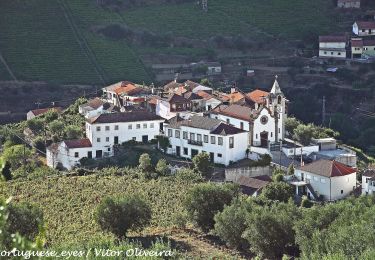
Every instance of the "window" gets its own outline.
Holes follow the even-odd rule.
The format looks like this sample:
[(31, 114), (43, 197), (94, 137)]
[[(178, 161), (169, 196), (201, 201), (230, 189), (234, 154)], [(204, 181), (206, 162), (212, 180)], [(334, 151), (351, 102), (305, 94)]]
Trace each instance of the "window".
[(197, 140), (198, 142), (202, 142), (202, 135), (201, 134), (197, 134)]
[(258, 139), (258, 134), (256, 134), (255, 137), (255, 139)]
[(262, 116), (260, 120), (263, 125), (267, 124), (268, 120), (268, 117), (264, 115), (265, 116)]
[(87, 157), (90, 158), (92, 158), (92, 151), (88, 151)]
[(207, 143), (208, 143), (208, 135), (204, 135), (204, 142)]
[(109, 131), (110, 130), (110, 126), (105, 126), (105, 131)]
[(326, 183), (326, 180), (323, 178), (320, 179), (321, 183)]
[(341, 52), (338, 52), (339, 57), (341, 54)]
[(96, 129), (96, 131), (101, 131), (101, 127), (99, 126), (97, 126)]
[(270, 132), (270, 136), (273, 137), (273, 132)]
[(331, 52), (331, 56), (332, 55), (335, 53)]
[(119, 126), (117, 125), (115, 125), (114, 128), (114, 130), (119, 130)]
[(184, 148), (183, 151), (184, 155), (188, 155), (188, 148)]
[(326, 50), (324, 53), (325, 54), (327, 54)]
[(227, 124), (230, 124), (230, 119), (226, 119)]
[(79, 156), (79, 152), (75, 152), (74, 155), (74, 157), (78, 158)]
[(109, 139), (111, 138), (107, 137), (106, 138), (106, 142), (109, 142)]
[(107, 151), (110, 152), (111, 150), (111, 148), (107, 148)]
[(195, 140), (195, 134), (194, 133), (190, 133), (190, 140)]
[(216, 155), (220, 158), (222, 158), (222, 155), (223, 154), (219, 153)]
[(136, 137), (132, 137), (132, 140), (135, 141), (136, 141)]
[(141, 127), (141, 125), (140, 124), (136, 124), (136, 129), (140, 129)]
[(172, 129), (168, 129), (168, 137), (172, 137)]
[(343, 194), (343, 190), (341, 190), (341, 194)]
[(150, 128), (154, 128), (154, 123), (150, 123)]
[(242, 129), (243, 131), (244, 127), (244, 123), (242, 122), (240, 122), (240, 129)]
[(175, 136), (176, 138), (180, 138), (180, 131), (179, 130), (175, 130)]
[(148, 128), (147, 127), (147, 123), (144, 123), (143, 126), (144, 129)]
[(281, 129), (279, 128), (278, 127), (278, 132), (281, 133)]
[(99, 138), (97, 138), (97, 142), (101, 142), (101, 139)]
[(230, 137), (229, 140), (229, 148), (234, 148), (234, 137)]
[(216, 140), (215, 136), (211, 136), (211, 144), (215, 144)]
[(222, 137), (218, 137), (218, 145), (223, 145), (223, 138)]
[(183, 139), (187, 140), (188, 138), (188, 134), (185, 130), (183, 133)]
[(133, 129), (132, 128), (132, 124), (129, 124), (128, 127), (129, 130)]
[(318, 181), (318, 177), (315, 176), (313, 177), (314, 181)]

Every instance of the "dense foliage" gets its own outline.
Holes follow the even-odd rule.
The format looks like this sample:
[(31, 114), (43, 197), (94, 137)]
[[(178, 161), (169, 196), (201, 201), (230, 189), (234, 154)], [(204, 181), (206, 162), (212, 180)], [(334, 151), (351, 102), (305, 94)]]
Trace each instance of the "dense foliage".
[(225, 205), (229, 205), (234, 197), (238, 195), (239, 190), (237, 186), (229, 184), (222, 185), (218, 185), (213, 183), (202, 183), (190, 189), (187, 194), (184, 204), (187, 211), (192, 221), (193, 221), (204, 231), (208, 231), (214, 227), (214, 218), (215, 214), (219, 212), (223, 209)]
[(147, 202), (139, 196), (135, 195), (127, 195), (120, 198), (115, 198), (115, 199), (107, 197), (101, 202), (96, 210), (95, 218), (100, 227), (105, 231), (111, 232), (119, 238), (124, 238), (129, 230), (139, 230), (145, 227), (150, 222), (151, 218), (151, 209)]

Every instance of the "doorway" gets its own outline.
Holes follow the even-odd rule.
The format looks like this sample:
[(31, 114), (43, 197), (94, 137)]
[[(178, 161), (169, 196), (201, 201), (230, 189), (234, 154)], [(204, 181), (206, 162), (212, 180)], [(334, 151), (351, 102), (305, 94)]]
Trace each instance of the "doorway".
[(180, 157), (181, 155), (181, 150), (180, 146), (176, 146), (176, 156)]
[(265, 132), (260, 133), (261, 145), (263, 147), (267, 147), (268, 145), (268, 132), (265, 131)]

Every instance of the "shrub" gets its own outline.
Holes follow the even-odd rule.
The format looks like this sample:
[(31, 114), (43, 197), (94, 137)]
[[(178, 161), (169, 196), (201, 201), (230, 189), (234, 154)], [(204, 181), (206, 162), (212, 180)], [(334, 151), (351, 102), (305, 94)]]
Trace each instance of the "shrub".
[(196, 223), (205, 233), (214, 227), (214, 218), (215, 214), (223, 210), (225, 205), (229, 205), (233, 198), (237, 196), (239, 192), (239, 187), (232, 184), (219, 185), (212, 183), (202, 183), (194, 187), (189, 190), (184, 203), (186, 209), (189, 215), (190, 219)]
[(139, 167), (143, 172), (147, 173), (152, 171), (152, 168), (151, 159), (149, 155), (150, 154), (144, 153), (139, 157)]
[(204, 176), (206, 177), (209, 175), (211, 168), (210, 156), (208, 153), (204, 152), (202, 152), (195, 156), (192, 161), (195, 170), (200, 173)]
[(175, 176), (176, 176), (176, 179), (182, 181), (195, 182), (199, 182), (203, 181), (203, 178), (201, 174), (194, 171), (190, 169), (185, 168), (181, 168), (183, 169), (178, 170)]
[(148, 225), (151, 219), (151, 209), (147, 202), (138, 196), (130, 195), (124, 196), (126, 197), (116, 199), (110, 198), (105, 198), (100, 204), (97, 209), (95, 213), (95, 218), (102, 230), (111, 232), (119, 238), (123, 238), (129, 230), (139, 230)]
[(157, 164), (155, 169), (157, 173), (161, 175), (162, 176), (166, 176), (169, 172), (169, 167), (168, 169), (167, 161), (164, 159), (160, 159)]
[(261, 197), (270, 200), (283, 202), (287, 202), (289, 199), (293, 197), (293, 189), (289, 184), (282, 182), (273, 182), (269, 184), (262, 190)]
[(246, 222), (246, 218), (250, 211), (250, 203), (245, 201), (236, 200), (230, 205), (225, 207), (223, 211), (216, 214), (214, 218), (215, 222), (215, 233), (230, 246), (241, 249), (248, 249), (248, 243), (242, 236), (247, 227)]
[(41, 210), (35, 206), (31, 204), (27, 203), (21, 203), (15, 204), (11, 203), (8, 207), (8, 219), (6, 228), (8, 233), (13, 234), (18, 233), (23, 236), (30, 240), (34, 240), (39, 233), (39, 229), (43, 224), (43, 214)]

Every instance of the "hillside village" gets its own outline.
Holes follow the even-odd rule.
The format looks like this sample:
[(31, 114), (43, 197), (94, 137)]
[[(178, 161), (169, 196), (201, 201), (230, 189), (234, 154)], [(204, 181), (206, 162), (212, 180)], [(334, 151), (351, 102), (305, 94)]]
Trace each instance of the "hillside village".
[[(296, 197), (306, 196), (314, 201), (334, 201), (351, 195), (372, 194), (375, 182), (357, 179), (358, 168), (356, 152), (349, 147), (338, 143), (334, 135), (306, 136), (293, 136), (289, 131), (295, 131), (288, 126), (288, 100), (284, 94), (276, 76), (273, 85), (266, 91), (257, 89), (246, 94), (233, 86), (230, 93), (225, 93), (189, 80), (180, 83), (177, 79), (160, 88), (124, 81), (119, 82), (102, 89), (103, 96), (94, 98), (79, 106), (79, 114), (85, 118), (84, 139), (65, 140), (49, 145), (46, 150), (46, 161), (48, 166), (62, 170), (70, 170), (82, 166), (81, 163), (88, 160), (116, 157), (123, 146), (141, 142), (152, 149), (158, 149), (179, 160), (189, 162), (200, 153), (208, 153), (210, 163), (224, 169), (225, 175), (220, 181), (228, 181), (238, 183), (246, 190), (253, 190), (255, 195), (259, 195), (262, 188), (272, 181), (272, 168), (278, 168), (290, 174), (290, 169), (295, 168), (294, 174), (285, 176), (284, 180), (295, 188)], [(251, 161), (261, 161), (266, 155), (271, 159), (268, 165), (251, 167)], [(28, 112), (29, 120), (41, 115), (39, 110)], [(179, 167), (178, 163), (169, 164), (171, 170)], [(260, 178), (266, 178), (260, 187), (256, 180)], [(231, 176), (232, 171), (238, 172), (235, 177)], [(50, 109), (60, 112), (59, 107)], [(160, 144), (166, 140), (168, 146)]]
[[(71, 30), (80, 51), (65, 52), (55, 61), (70, 60), (72, 68), (50, 74), (42, 61), (35, 62), (35, 73), (7, 60), (14, 54), (4, 41), (14, 41), (19, 35), (11, 35), (0, 25), (0, 88), (4, 93), (0, 108), (0, 134), (0, 256), (11, 259), (18, 252), (53, 252), (52, 258), (67, 257), (97, 259), (375, 259), (375, 189), (374, 93), (375, 43), (375, 4), (368, 0), (340, 0), (311, 3), (287, 0), (303, 13), (290, 11), (282, 2), (243, 1), (231, 11), (226, 0), (210, 1), (157, 0), (145, 1), (82, 0), (78, 1), (59, 0), (49, 2), (39, 11), (54, 10), (57, 24), (61, 14), (70, 27), (61, 29), (62, 35)], [(268, 6), (272, 15), (284, 13), (279, 27), (263, 18)], [(184, 35), (179, 28), (185, 28), (185, 14), (198, 13)], [(52, 78), (62, 73), (64, 81), (43, 81), (43, 72)], [(170, 11), (170, 17), (155, 18), (163, 8)], [(2, 112), (10, 104), (17, 108), (14, 119), (11, 110)], [(18, 4), (7, 2), (6, 9), (11, 10)], [(71, 57), (83, 51), (85, 59)], [(63, 45), (74, 46), (70, 41), (62, 38)], [(31, 2), (24, 6), (23, 12), (34, 6)], [(167, 20), (163, 27), (154, 19)], [(2, 81), (2, 76), (8, 74), (13, 78)], [(203, 19), (203, 30), (195, 20)], [(304, 20), (302, 26), (295, 26), (299, 19)], [(214, 15), (223, 18), (216, 22)]]

